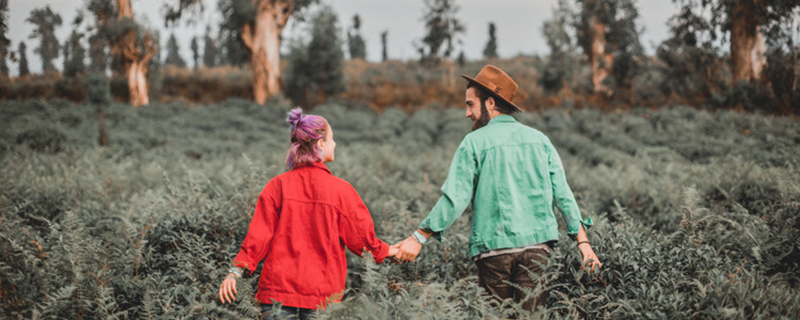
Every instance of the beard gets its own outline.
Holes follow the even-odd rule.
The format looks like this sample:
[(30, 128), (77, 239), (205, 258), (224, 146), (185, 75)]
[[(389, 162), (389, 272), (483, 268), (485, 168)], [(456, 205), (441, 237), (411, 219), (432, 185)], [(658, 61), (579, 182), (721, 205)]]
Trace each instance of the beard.
[(488, 111), (485, 105), (485, 101), (481, 101), (481, 113), (480, 117), (472, 117), (473, 123), (472, 129), (473, 131), (481, 128), (487, 124), (490, 120)]

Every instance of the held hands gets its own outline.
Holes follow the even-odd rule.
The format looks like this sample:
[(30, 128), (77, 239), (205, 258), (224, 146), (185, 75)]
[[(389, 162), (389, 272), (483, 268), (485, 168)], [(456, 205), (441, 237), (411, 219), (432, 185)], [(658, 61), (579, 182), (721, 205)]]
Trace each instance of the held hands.
[(420, 243), (411, 236), (404, 240), (390, 247), (390, 256), (394, 249), (395, 253), (394, 257), (398, 260), (403, 261), (411, 261), (413, 262), (418, 255), (422, 247)]

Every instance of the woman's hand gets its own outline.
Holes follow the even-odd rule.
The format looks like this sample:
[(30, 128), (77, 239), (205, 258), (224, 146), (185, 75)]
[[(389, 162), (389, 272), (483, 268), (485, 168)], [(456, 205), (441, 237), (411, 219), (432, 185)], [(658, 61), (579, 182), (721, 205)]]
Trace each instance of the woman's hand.
[(411, 236), (404, 240), (390, 247), (390, 253), (393, 249), (397, 251), (395, 257), (396, 258), (401, 261), (409, 261), (413, 262), (418, 255), (421, 250), (422, 246), (420, 243)]
[(233, 273), (229, 273), (221, 284), (219, 294), (220, 300), (223, 304), (227, 302), (230, 303), (235, 300), (235, 295), (239, 293), (236, 288), (236, 280), (237, 276)]

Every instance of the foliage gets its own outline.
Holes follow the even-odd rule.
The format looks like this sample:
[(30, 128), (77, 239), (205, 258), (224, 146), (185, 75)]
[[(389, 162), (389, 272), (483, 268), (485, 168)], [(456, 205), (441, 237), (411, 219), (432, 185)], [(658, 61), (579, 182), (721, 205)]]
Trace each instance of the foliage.
[[(634, 0), (615, 0), (611, 1), (577, 0), (578, 8), (574, 21), (577, 41), (587, 55), (592, 51), (594, 32), (603, 32), (605, 51), (613, 55), (612, 72), (612, 77), (606, 78), (603, 82), (610, 82), (612, 88), (631, 89), (633, 79), (640, 69), (635, 60), (643, 56), (639, 35), (641, 31), (637, 27), (635, 21), (638, 17), (638, 10)], [(605, 26), (605, 29), (597, 30), (592, 26), (595, 21)]]
[(347, 36), (347, 40), (348, 50), (350, 55), (350, 59), (362, 59), (362, 60), (366, 58), (366, 46), (363, 38), (360, 33), (360, 28), (361, 22), (360, 18), (357, 14), (353, 16), (353, 22), (350, 30), (348, 30)]
[(93, 72), (89, 74), (87, 78), (88, 81), (87, 101), (88, 104), (100, 105), (107, 105), (111, 103), (110, 84), (108, 79), (105, 74)]
[[(265, 108), (240, 98), (195, 108), (181, 103), (155, 104), (138, 110), (114, 102), (105, 106), (105, 123), (111, 139), (108, 147), (98, 146), (94, 108), (62, 101), (0, 101), (0, 191), (0, 318), (99, 318), (122, 319), (160, 318), (257, 319), (256, 276), (239, 281), (237, 303), (225, 305), (218, 303), (218, 287), (245, 234), (259, 192), (270, 178), (282, 172), (288, 129), (283, 119), (291, 106), (282, 102)], [(596, 220), (588, 235), (605, 268), (588, 275), (580, 269), (578, 252), (566, 236), (551, 254), (547, 272), (535, 292), (548, 291), (548, 308), (535, 315), (519, 314), (526, 319), (796, 318), (800, 315), (800, 197), (798, 169), (800, 130), (796, 120), (727, 111), (714, 112), (679, 107), (656, 110), (638, 109), (625, 113), (559, 109), (518, 114), (518, 120), (547, 134), (558, 150), (582, 213)], [(470, 126), (461, 109), (431, 107), (409, 114), (393, 107), (378, 114), (366, 109), (326, 103), (311, 111), (329, 119), (338, 139), (337, 160), (329, 165), (334, 174), (352, 183), (372, 213), (378, 236), (391, 244), (406, 237), (436, 202), (453, 153)], [(512, 317), (518, 305), (495, 306), (478, 288), (474, 264), (467, 256), (470, 210), (447, 231), (447, 242), (427, 244), (415, 264), (379, 264), (348, 254), (348, 290), (343, 301), (322, 311), (321, 319), (495, 319)]]
[(541, 30), (542, 34), (545, 38), (550, 51), (549, 63), (545, 64), (541, 73), (541, 79), (542, 87), (547, 91), (553, 93), (557, 93), (570, 84), (575, 77), (576, 72), (579, 65), (579, 58), (576, 50), (576, 46), (570, 33), (574, 32), (572, 28), (572, 10), (566, 0), (560, 0), (557, 6), (553, 10), (552, 19), (544, 22)]
[(18, 46), (19, 65), (18, 68), (20, 77), (24, 77), (30, 73), (28, 64), (27, 55), (27, 47), (24, 41), (21, 41)]
[(73, 23), (74, 28), (70, 36), (62, 47), (63, 51), (64, 66), (62, 74), (66, 77), (73, 77), (84, 74), (86, 67), (84, 61), (86, 54), (86, 50), (82, 44), (82, 39), (85, 35), (77, 30), (82, 24), (84, 18), (83, 14), (80, 10)]
[(244, 22), (249, 22), (252, 18), (245, 14), (248, 12), (253, 12), (252, 1), (246, 0), (223, 0), (218, 2), (218, 10), (223, 16), (223, 23), (220, 27), (219, 32), (219, 38), (221, 49), (221, 55), (224, 63), (234, 66), (241, 66), (247, 64), (249, 61), (246, 47), (241, 37), (242, 30), (240, 25)]
[(8, 0), (0, 0), (0, 76), (9, 77), (9, 70), (7, 64), (7, 56), (9, 52), (8, 49), (11, 44), (11, 40), (7, 38), (8, 26)]
[(206, 33), (204, 37), (203, 63), (207, 67), (214, 67), (219, 65), (219, 50), (215, 40), (211, 36), (211, 32), (209, 27), (206, 28)]
[(44, 71), (56, 70), (52, 60), (58, 57), (60, 46), (59, 42), (55, 35), (55, 29), (62, 24), (61, 16), (57, 13), (52, 11), (49, 5), (43, 8), (37, 8), (31, 11), (30, 15), (25, 21), (36, 26), (28, 38), (32, 39), (39, 38), (40, 45), (34, 51), (41, 56)]
[(488, 59), (497, 58), (497, 49), (496, 28), (494, 22), (490, 22), (488, 27), (489, 39), (484, 49), (483, 54), (484, 58)]
[(286, 95), (299, 105), (304, 106), (312, 106), (324, 102), (327, 98), (335, 95), (345, 90), (343, 79), (344, 54), (341, 48), (342, 41), (339, 36), (338, 17), (330, 6), (322, 6), (314, 15), (311, 21), (311, 40), (306, 44), (300, 40), (292, 46), (287, 69), (286, 84)]
[[(421, 40), (421, 45), (417, 45), (417, 49), (421, 56), (421, 61), (427, 63), (435, 64), (439, 62), (441, 58), (450, 58), (454, 51), (453, 40), (460, 42), (457, 35), (465, 33), (465, 27), (456, 16), (459, 8), (452, 0), (425, 0), (426, 11), (421, 20), (424, 22), (426, 33)], [(445, 50), (440, 53), (443, 46)]]
[(186, 63), (184, 59), (180, 55), (180, 49), (176, 38), (175, 37), (174, 33), (172, 33), (169, 38), (166, 45), (167, 53), (165, 64), (172, 65), (183, 68), (186, 67)]
[(771, 88), (778, 106), (782, 108), (781, 112), (789, 114), (800, 112), (800, 86), (796, 85), (800, 76), (797, 71), (800, 66), (800, 46), (796, 45), (789, 45), (787, 50), (777, 47), (772, 48), (768, 53), (767, 58), (770, 62), (764, 71), (767, 80), (771, 84)]
[(387, 49), (388, 43), (388, 31), (383, 31), (381, 34), (382, 54), (382, 61), (387, 61), (388, 59), (388, 53)]
[(195, 70), (199, 68), (199, 60), (200, 56), (199, 51), (199, 47), (196, 36), (193, 36), (191, 41), (190, 44), (190, 50), (192, 51), (192, 55), (193, 67)]

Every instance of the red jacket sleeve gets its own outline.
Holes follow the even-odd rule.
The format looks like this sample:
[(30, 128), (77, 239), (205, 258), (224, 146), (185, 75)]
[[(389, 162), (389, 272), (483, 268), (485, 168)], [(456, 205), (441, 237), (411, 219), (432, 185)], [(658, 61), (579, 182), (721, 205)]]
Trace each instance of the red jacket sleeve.
[(270, 247), (277, 224), (281, 208), (281, 198), (282, 200), (280, 181), (273, 179), (268, 183), (259, 196), (253, 217), (249, 226), (248, 232), (242, 244), (239, 252), (233, 261), (233, 265), (247, 269), (251, 275), (256, 269), (258, 264), (267, 254)]
[(376, 262), (381, 263), (388, 256), (389, 245), (376, 237), (372, 218), (366, 206), (354, 188), (348, 184), (344, 189), (343, 200), (341, 205), (342, 211), (339, 218), (339, 232), (341, 239), (347, 248), (352, 252), (360, 256), (365, 249), (371, 252)]

